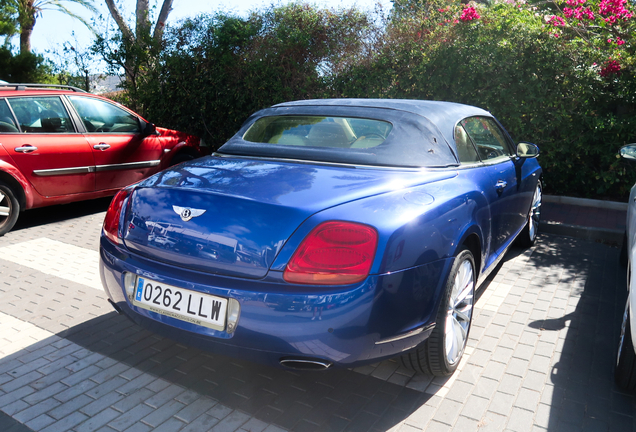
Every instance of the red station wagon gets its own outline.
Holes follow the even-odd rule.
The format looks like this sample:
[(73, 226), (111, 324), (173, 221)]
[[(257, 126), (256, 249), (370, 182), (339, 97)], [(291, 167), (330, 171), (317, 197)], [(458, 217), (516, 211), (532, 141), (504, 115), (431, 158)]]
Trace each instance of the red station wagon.
[(121, 188), (153, 174), (169, 166), (207, 154), (199, 138), (182, 132), (156, 127), (131, 110), (106, 98), (87, 93), (73, 87), (30, 84), (0, 84), (0, 236), (13, 227), (21, 210), (96, 198), (113, 195)]

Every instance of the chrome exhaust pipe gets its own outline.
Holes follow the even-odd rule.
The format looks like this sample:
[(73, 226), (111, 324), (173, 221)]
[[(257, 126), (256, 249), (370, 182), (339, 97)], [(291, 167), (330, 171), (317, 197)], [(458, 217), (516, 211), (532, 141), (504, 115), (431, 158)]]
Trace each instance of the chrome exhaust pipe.
[(317, 359), (288, 358), (283, 358), (278, 362), (284, 367), (296, 370), (305, 370), (312, 371), (325, 370), (332, 366), (332, 363), (328, 361)]
[(117, 314), (121, 315), (122, 313), (121, 308), (109, 298), (108, 301), (115, 310)]

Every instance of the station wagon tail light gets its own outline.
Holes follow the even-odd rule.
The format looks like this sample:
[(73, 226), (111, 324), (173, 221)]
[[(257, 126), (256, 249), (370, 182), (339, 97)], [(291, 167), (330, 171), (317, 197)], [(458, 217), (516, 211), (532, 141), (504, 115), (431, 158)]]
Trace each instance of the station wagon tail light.
[(123, 206), (126, 199), (131, 193), (132, 189), (126, 188), (119, 191), (114, 197), (109, 207), (104, 220), (103, 229), (105, 236), (112, 242), (116, 244), (122, 244), (122, 240), (119, 234), (119, 225)]
[(377, 231), (373, 227), (357, 223), (340, 221), (329, 221), (321, 224), (312, 230), (302, 242), (292, 257), (284, 272), (283, 277), (286, 282), (300, 284), (339, 285), (355, 283), (363, 280), (368, 276), (375, 255), (378, 239)]

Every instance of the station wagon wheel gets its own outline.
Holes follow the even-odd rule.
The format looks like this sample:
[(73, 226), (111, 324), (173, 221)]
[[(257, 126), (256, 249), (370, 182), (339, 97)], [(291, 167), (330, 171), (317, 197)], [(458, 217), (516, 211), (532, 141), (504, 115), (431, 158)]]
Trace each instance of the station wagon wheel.
[(17, 220), (20, 209), (20, 205), (13, 192), (9, 187), (2, 183), (0, 183), (0, 237), (10, 231), (15, 224)]
[(522, 245), (528, 247), (533, 246), (538, 235), (542, 198), (542, 186), (541, 181), (538, 181), (536, 186), (528, 216), (526, 225), (520, 235), (519, 240)]
[(458, 366), (465, 349), (469, 334), (473, 313), (476, 277), (474, 259), (472, 253), (464, 247), (456, 256), (446, 284), (446, 289), (436, 319), (436, 325), (429, 338), (413, 351), (403, 355), (402, 360), (404, 365), (419, 372), (425, 373), (437, 376), (447, 376), (452, 374)]
[(618, 386), (629, 391), (636, 389), (636, 354), (632, 339), (629, 308), (629, 298), (628, 298), (623, 317), (617, 353), (617, 358), (615, 370), (615, 381)]

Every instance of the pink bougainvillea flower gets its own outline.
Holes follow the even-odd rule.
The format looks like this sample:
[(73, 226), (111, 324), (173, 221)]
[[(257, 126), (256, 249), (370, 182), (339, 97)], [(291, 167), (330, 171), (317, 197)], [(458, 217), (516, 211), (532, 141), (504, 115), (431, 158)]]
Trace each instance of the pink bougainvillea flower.
[(552, 16), (547, 22), (553, 24), (551, 25), (563, 27), (565, 26), (565, 22), (563, 19), (563, 18), (556, 16)]
[(616, 41), (613, 41), (611, 38), (606, 41), (611, 44), (615, 43), (616, 45), (620, 46), (624, 44), (625, 44), (625, 40), (623, 40), (619, 37), (617, 37)]
[(599, 14), (605, 17), (604, 21), (610, 24), (614, 24), (619, 19), (623, 20), (627, 20), (633, 18), (633, 13), (628, 10), (625, 6), (627, 5), (627, 0), (601, 0), (599, 4)]
[(598, 73), (602, 77), (606, 78), (614, 75), (619, 76), (621, 73), (621, 66), (619, 62), (615, 60), (609, 60), (605, 65)]
[(473, 7), (468, 7), (464, 8), (461, 15), (459, 19), (465, 22), (480, 19), (481, 17), (477, 12), (475, 8)]

